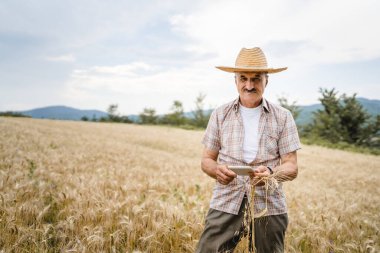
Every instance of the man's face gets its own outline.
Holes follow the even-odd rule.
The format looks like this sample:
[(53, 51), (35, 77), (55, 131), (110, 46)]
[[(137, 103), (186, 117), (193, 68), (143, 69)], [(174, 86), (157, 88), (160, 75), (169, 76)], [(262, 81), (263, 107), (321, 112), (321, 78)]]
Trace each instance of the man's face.
[(265, 73), (235, 73), (235, 81), (240, 97), (240, 101), (244, 107), (255, 107), (260, 105), (263, 95), (267, 82), (267, 77)]

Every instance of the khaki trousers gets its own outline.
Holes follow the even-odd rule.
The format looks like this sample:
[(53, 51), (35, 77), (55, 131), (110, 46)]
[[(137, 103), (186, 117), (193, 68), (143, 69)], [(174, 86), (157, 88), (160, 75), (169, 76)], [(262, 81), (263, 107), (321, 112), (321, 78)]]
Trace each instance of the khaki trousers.
[[(205, 227), (198, 244), (196, 251), (198, 253), (233, 252), (244, 233), (243, 223), (244, 219), (245, 206), (247, 199), (245, 197), (240, 208), (238, 215), (234, 215), (216, 210), (210, 208), (206, 217)], [(288, 217), (286, 213), (285, 214), (275, 215), (262, 217), (254, 220), (255, 239), (256, 253), (273, 253), (284, 252), (284, 245), (285, 233), (288, 223)]]

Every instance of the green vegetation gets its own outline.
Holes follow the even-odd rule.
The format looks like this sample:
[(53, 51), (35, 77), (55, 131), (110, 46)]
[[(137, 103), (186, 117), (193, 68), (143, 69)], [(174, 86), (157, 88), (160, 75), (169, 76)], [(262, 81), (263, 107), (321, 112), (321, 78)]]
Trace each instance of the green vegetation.
[(22, 113), (10, 111), (5, 111), (7, 112), (0, 112), (0, 116), (13, 117), (29, 117), (30, 119), (30, 116), (22, 114)]
[(334, 89), (330, 90), (324, 89), (320, 89), (321, 96), (320, 100), (323, 108), (314, 113), (313, 121), (312, 123), (302, 127), (300, 132), (306, 144), (316, 144), (329, 147), (376, 154), (380, 154), (380, 114), (375, 117), (371, 117), (368, 113), (356, 99), (356, 94), (349, 96), (345, 94), (338, 96), (338, 92)]
[(143, 112), (139, 114), (140, 122), (142, 124), (157, 124), (158, 122), (158, 115), (157, 117), (155, 109), (151, 108), (144, 108)]
[[(120, 116), (118, 112), (117, 113), (118, 107), (118, 105), (116, 104), (110, 104), (107, 110), (108, 116), (106, 117), (102, 117), (97, 121), (102, 122), (107, 122), (126, 123), (133, 123), (132, 119), (131, 121), (127, 116)], [(82, 120), (86, 121), (90, 120), (86, 117), (82, 117)], [(96, 119), (97, 118), (93, 117), (92, 121), (96, 121)]]
[(197, 97), (195, 101), (195, 109), (190, 116), (186, 116), (184, 112), (184, 108), (182, 102), (177, 100), (174, 100), (169, 113), (161, 116), (156, 115), (156, 112), (154, 108), (144, 108), (143, 112), (139, 113), (139, 119), (138, 123), (143, 124), (149, 124), (153, 125), (157, 124), (164, 125), (168, 125), (178, 127), (185, 129), (195, 129), (206, 128), (210, 115), (204, 108), (204, 100), (207, 95), (200, 93)]
[(343, 150), (359, 153), (378, 155), (380, 155), (380, 149), (378, 148), (369, 147), (354, 145), (355, 144), (350, 144), (346, 142), (341, 142), (333, 143), (327, 140), (317, 137), (312, 136), (307, 137), (301, 135), (301, 140), (302, 144), (311, 145), (315, 145), (334, 149), (338, 149)]
[(165, 124), (169, 125), (180, 126), (184, 125), (187, 123), (187, 119), (184, 115), (184, 110), (182, 102), (175, 100), (171, 108), (171, 112), (169, 114), (165, 114), (159, 121), (161, 124)]
[[(299, 132), (303, 143), (307, 144), (311, 144), (363, 153), (367, 153), (380, 155), (380, 115), (372, 116), (366, 111), (356, 98), (356, 94), (349, 96), (345, 94), (338, 96), (338, 92), (334, 89), (329, 90), (320, 88), (321, 95), (320, 100), (322, 108), (312, 113), (313, 119), (311, 123), (304, 125), (298, 125)], [(155, 109), (147, 107), (138, 115), (137, 120), (132, 120), (125, 116), (121, 116), (117, 113), (118, 105), (113, 103), (107, 108), (108, 117), (103, 117), (98, 120), (93, 118), (91, 121), (131, 123), (172, 126), (187, 129), (202, 129), (206, 128), (210, 115), (210, 110), (204, 110), (204, 99), (207, 96), (201, 93), (195, 98), (195, 108), (190, 114), (186, 114), (182, 102), (178, 100), (173, 101), (169, 114), (157, 115)], [(299, 117), (301, 110), (294, 100), (294, 102), (289, 101), (286, 97), (279, 97), (278, 103), (291, 112), (295, 120)], [(91, 120), (86, 117), (82, 117), (83, 122)]]
[(291, 103), (289, 102), (287, 98), (283, 97), (279, 97), (281, 98), (278, 98), (278, 103), (283, 107), (287, 109), (292, 113), (294, 120), (296, 120), (300, 114), (301, 110), (299, 106), (296, 105), (296, 101), (294, 101)]
[(200, 93), (195, 102), (196, 108), (194, 112), (193, 113), (194, 116), (193, 121), (192, 123), (197, 127), (206, 128), (207, 126), (210, 115), (209, 113), (205, 113), (204, 108), (204, 100), (206, 96), (205, 94)]

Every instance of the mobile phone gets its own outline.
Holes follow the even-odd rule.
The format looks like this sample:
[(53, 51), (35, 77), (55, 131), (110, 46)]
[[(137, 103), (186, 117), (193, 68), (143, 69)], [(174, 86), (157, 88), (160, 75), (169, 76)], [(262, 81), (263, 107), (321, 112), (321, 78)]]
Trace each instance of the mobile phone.
[(238, 175), (249, 176), (249, 172), (253, 172), (253, 167), (249, 166), (241, 166), (232, 165), (228, 166), (228, 169), (232, 170), (234, 172)]

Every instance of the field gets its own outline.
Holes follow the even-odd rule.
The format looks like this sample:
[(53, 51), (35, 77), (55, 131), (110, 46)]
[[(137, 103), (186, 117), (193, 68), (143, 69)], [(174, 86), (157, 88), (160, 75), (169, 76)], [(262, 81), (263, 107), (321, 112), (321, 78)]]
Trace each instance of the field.
[[(201, 172), (200, 161), (202, 131), (194, 131), (165, 127), (118, 124), (7, 118), (0, 118), (0, 252), (193, 252), (203, 227), (204, 217), (207, 211), (214, 181)], [(289, 224), (286, 241), (286, 252), (380, 252), (380, 156), (358, 154), (312, 146), (303, 145), (303, 149), (299, 151), (299, 174), (296, 180), (284, 184), (289, 208)], [(245, 244), (240, 244), (235, 252), (244, 252)]]

